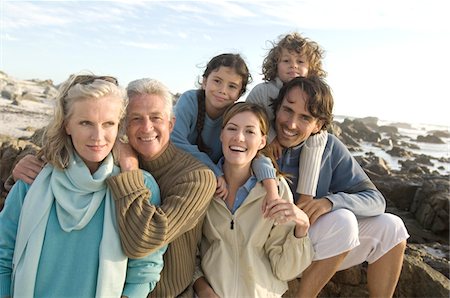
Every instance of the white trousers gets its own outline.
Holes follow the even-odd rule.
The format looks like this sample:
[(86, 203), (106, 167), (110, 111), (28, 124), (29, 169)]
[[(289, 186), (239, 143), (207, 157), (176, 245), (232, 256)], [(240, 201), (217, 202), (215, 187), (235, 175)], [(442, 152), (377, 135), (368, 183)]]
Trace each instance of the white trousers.
[(310, 228), (309, 236), (312, 241), (315, 251), (314, 261), (329, 258), (350, 250), (350, 251), (339, 268), (340, 271), (362, 263), (366, 261), (370, 264), (374, 262), (402, 241), (407, 239), (409, 235), (403, 222), (398, 216), (386, 213), (377, 216), (365, 218), (358, 218), (350, 211), (346, 209), (339, 209), (321, 216)]

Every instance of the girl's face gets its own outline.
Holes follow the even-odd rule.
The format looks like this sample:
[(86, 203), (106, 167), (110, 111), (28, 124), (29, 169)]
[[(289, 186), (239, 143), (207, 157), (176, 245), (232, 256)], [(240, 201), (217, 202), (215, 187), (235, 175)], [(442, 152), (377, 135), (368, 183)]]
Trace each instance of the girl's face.
[(229, 106), (239, 99), (242, 86), (242, 78), (233, 68), (222, 66), (211, 72), (207, 77), (203, 79), (202, 87), (205, 91), (206, 99), (205, 105), (207, 114), (210, 118), (215, 119), (221, 116), (228, 106)]
[(249, 166), (259, 150), (263, 148), (266, 144), (266, 137), (262, 134), (258, 118), (251, 111), (246, 111), (235, 115), (228, 121), (222, 130), (220, 137), (224, 157), (226, 163), (242, 167)]
[(277, 65), (277, 75), (283, 83), (287, 83), (294, 78), (299, 76), (306, 77), (308, 76), (309, 63), (306, 56), (299, 54), (295, 52), (291, 52), (284, 48), (282, 48), (280, 57), (279, 61)]
[(75, 150), (85, 163), (92, 174), (98, 169), (100, 164), (111, 151), (116, 140), (121, 113), (121, 99), (111, 95), (97, 99), (87, 99), (74, 102), (70, 108), (70, 115), (65, 125), (65, 131), (71, 138)]

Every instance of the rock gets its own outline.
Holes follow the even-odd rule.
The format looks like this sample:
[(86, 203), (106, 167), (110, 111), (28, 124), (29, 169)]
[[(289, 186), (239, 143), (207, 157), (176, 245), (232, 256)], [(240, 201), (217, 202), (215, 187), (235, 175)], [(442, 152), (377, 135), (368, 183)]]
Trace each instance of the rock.
[(356, 120), (352, 121), (344, 121), (344, 123), (342, 123), (347, 125), (343, 127), (341, 127), (344, 133), (345, 132), (346, 132), (356, 139), (363, 140), (369, 142), (379, 142), (380, 139), (381, 141), (381, 135), (377, 132), (376, 132), (371, 129), (364, 123), (360, 121)]
[[(396, 292), (399, 297), (449, 297), (450, 287), (449, 279), (439, 272), (430, 267), (427, 263), (425, 263), (422, 256), (423, 254), (417, 247), (409, 245), (408, 250), (405, 256), (402, 270)], [(447, 267), (448, 265), (448, 259), (447, 261)]]
[(422, 186), (415, 195), (410, 211), (414, 214), (419, 223), (426, 229), (430, 230), (434, 233), (444, 235), (448, 235), (449, 229), (449, 206), (450, 200), (449, 191), (450, 183), (448, 179), (440, 178), (433, 178), (425, 179)]
[(445, 142), (441, 139), (438, 137), (434, 135), (428, 135), (424, 136), (418, 135), (416, 141), (417, 139), (417, 142), (433, 143), (438, 144), (445, 144)]
[[(445, 275), (434, 269), (425, 261), (424, 257), (430, 255), (426, 252), (427, 246), (420, 246), (412, 244), (408, 244), (406, 250), (401, 274), (393, 297), (448, 297), (450, 290), (450, 285), (449, 280)], [(367, 264), (363, 264), (352, 267), (346, 270), (337, 272), (320, 293), (318, 297), (369, 297), (367, 286)], [(299, 281), (298, 279), (289, 282), (289, 289), (282, 297), (294, 297), (298, 289)], [(448, 265), (448, 258), (444, 264)]]
[(421, 175), (430, 174), (430, 168), (429, 170), (428, 166), (419, 164), (414, 161), (410, 160), (406, 160), (402, 161), (400, 159), (399, 163), (401, 166), (401, 168), (402, 172), (406, 173), (417, 174)]
[(394, 126), (390, 126), (391, 125), (387, 126), (379, 126), (378, 129), (379, 132), (386, 133), (392, 136), (398, 134), (398, 128)]
[(359, 156), (355, 157), (355, 158), (358, 162), (364, 169), (369, 171), (374, 174), (379, 176), (390, 175), (391, 171), (385, 160), (379, 157), (371, 155), (368, 155), (364, 156)]
[(408, 151), (401, 147), (394, 145), (391, 150), (388, 150), (387, 153), (393, 156), (405, 158), (410, 158), (414, 155), (409, 151)]
[(450, 138), (450, 133), (449, 131), (439, 130), (433, 130), (428, 132), (430, 133), (434, 136), (438, 137), (439, 138)]

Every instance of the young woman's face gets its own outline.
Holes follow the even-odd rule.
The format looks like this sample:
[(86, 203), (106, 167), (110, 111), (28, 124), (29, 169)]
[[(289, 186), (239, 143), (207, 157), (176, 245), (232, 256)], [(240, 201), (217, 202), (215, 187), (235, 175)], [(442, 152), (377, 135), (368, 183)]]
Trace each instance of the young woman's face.
[(92, 173), (96, 171), (103, 160), (111, 151), (115, 142), (118, 132), (118, 126), (120, 121), (121, 111), (121, 99), (111, 95), (96, 99), (90, 99), (80, 100), (73, 103), (70, 109), (71, 113), (65, 125), (65, 131), (71, 138), (75, 150), (86, 164)]
[(263, 148), (266, 144), (266, 137), (262, 134), (259, 121), (255, 114), (249, 111), (245, 111), (234, 116), (228, 121), (222, 130), (220, 138), (224, 157), (227, 163), (239, 166), (249, 166), (259, 150)]
[(294, 78), (299, 76), (306, 77), (308, 76), (309, 63), (304, 55), (299, 54), (295, 52), (291, 52), (283, 48), (281, 52), (281, 56), (277, 66), (277, 75), (283, 83), (287, 83)]
[(227, 107), (229, 106), (239, 99), (242, 86), (242, 78), (233, 68), (221, 66), (218, 69), (211, 72), (208, 77), (203, 79), (202, 86), (205, 91), (206, 99), (206, 112), (210, 118), (215, 119), (223, 114)]

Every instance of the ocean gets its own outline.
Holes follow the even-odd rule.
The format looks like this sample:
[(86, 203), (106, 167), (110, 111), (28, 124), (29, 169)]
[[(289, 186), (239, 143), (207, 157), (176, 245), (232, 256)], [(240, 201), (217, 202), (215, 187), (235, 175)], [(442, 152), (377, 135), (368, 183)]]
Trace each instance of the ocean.
[[(378, 126), (385, 126), (383, 125), (396, 126), (398, 129), (399, 139), (404, 142), (413, 144), (418, 146), (420, 149), (404, 148), (416, 154), (422, 154), (437, 158), (431, 160), (434, 166), (429, 166), (430, 170), (435, 170), (444, 175), (450, 175), (450, 138), (441, 137), (445, 144), (439, 144), (420, 142), (415, 141), (418, 135), (426, 136), (431, 131), (444, 131), (449, 132), (449, 126), (426, 124), (402, 123), (402, 125), (398, 125), (398, 122), (378, 119)], [(392, 170), (400, 170), (401, 166), (398, 161), (405, 159), (396, 156), (392, 156), (386, 152), (389, 148), (384, 149), (375, 146), (371, 143), (367, 142), (360, 142), (362, 151), (352, 152), (354, 156), (364, 155), (367, 152), (373, 152), (375, 155), (384, 159)], [(335, 116), (334, 120), (341, 123), (346, 117), (354, 121), (355, 117), (339, 116)], [(385, 133), (381, 133), (382, 137), (387, 137)], [(439, 161), (435, 159), (443, 159), (446, 161)]]

